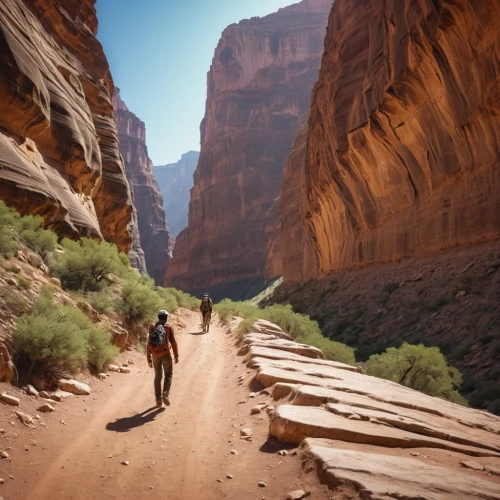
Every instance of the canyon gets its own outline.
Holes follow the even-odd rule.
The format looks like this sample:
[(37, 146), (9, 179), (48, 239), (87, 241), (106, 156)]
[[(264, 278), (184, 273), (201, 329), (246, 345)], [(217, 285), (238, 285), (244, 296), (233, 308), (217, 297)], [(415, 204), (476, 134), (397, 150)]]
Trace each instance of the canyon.
[(271, 270), (282, 268), (285, 283), (302, 282), (323, 277), (332, 271), (426, 255), (457, 246), (469, 246), (496, 240), (500, 237), (500, 117), (500, 13), (497, 2), (491, 0), (425, 1), (379, 2), (336, 0), (331, 13), (319, 79), (314, 88), (306, 133), (301, 136), (303, 154), (298, 165), (291, 156), (284, 179), (281, 223), (286, 244), (281, 244), (280, 264), (269, 264)]
[(137, 234), (134, 239), (133, 253), (130, 259), (138, 269), (144, 271), (144, 265), (149, 275), (159, 285), (164, 285), (168, 263), (171, 257), (174, 239), (169, 230), (163, 208), (163, 199), (153, 172), (152, 162), (148, 155), (148, 151), (146, 143), (146, 128), (144, 122), (129, 110), (121, 98), (119, 90), (116, 88), (113, 96), (114, 118), (119, 137), (120, 151), (123, 158), (127, 177), (132, 190), (137, 220)]
[(177, 237), (173, 257), (168, 267), (167, 284), (195, 293), (209, 290), (215, 299), (226, 297), (241, 298), (263, 287), (267, 247), (270, 236), (265, 220), (266, 214), (280, 194), (285, 162), (294, 138), (307, 116), (312, 88), (317, 79), (327, 20), (332, 4), (331, 0), (304, 0), (265, 17), (246, 20), (228, 27), (223, 33), (215, 52), (208, 78), (208, 91), (205, 116), (201, 126), (201, 151), (190, 199), (188, 225)]
[(5, 0), (0, 3), (0, 149), (0, 198), (24, 214), (35, 214), (43, 217), (45, 225), (64, 237), (76, 238), (80, 236), (103, 238), (116, 244), (121, 251), (128, 252), (132, 242), (131, 222), (133, 213), (132, 197), (120, 154), (111, 101), (113, 83), (102, 47), (96, 38), (97, 18), (93, 0), (54, 2), (46, 0)]
[(190, 190), (193, 186), (193, 174), (196, 168), (199, 157), (199, 152), (193, 151), (183, 154), (178, 162), (170, 164), (155, 166), (153, 168), (153, 172), (159, 186), (163, 199), (163, 206), (172, 235), (176, 237), (182, 229), (186, 227), (188, 220), (189, 198)]

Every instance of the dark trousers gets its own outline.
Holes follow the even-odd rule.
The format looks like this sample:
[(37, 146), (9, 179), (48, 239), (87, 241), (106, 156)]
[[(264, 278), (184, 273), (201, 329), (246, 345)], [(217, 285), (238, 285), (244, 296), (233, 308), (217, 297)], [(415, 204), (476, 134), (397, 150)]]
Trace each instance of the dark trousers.
[(167, 355), (162, 357), (153, 357), (153, 365), (155, 372), (154, 387), (156, 399), (161, 399), (162, 395), (161, 388), (161, 382), (163, 375), (163, 370), (165, 373), (165, 377), (163, 389), (163, 393), (169, 394), (172, 382), (173, 370), (173, 366), (172, 359), (171, 355)]

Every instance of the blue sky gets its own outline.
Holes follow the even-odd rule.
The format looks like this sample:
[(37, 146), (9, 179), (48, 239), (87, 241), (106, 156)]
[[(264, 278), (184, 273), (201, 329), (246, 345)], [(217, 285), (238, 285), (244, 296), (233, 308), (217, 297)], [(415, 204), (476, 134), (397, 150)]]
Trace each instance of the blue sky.
[(228, 25), (250, 17), (266, 15), (299, 0), (97, 0), (96, 4), (99, 22), (98, 38), (103, 45), (108, 58), (115, 83), (121, 90), (122, 97), (131, 111), (146, 122), (149, 153), (155, 165), (176, 162), (182, 154), (190, 150), (199, 150), (199, 126), (204, 114), (206, 94), (206, 74), (209, 69), (215, 48), (223, 30)]

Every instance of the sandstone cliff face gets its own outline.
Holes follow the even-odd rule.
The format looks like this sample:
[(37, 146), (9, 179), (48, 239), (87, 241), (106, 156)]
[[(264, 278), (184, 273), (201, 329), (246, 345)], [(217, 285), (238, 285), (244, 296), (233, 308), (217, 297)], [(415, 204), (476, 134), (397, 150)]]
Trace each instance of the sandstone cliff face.
[(191, 151), (182, 155), (182, 157), (177, 163), (158, 166), (153, 167), (154, 174), (157, 180), (163, 199), (163, 205), (172, 235), (176, 237), (179, 232), (187, 226), (188, 220), (189, 196), (190, 190), (193, 186), (193, 174), (196, 168), (199, 157), (199, 152)]
[[(500, 233), (500, 11), (495, 0), (444, 0), (400, 1), (336, 0), (331, 14), (320, 76), (313, 95), (299, 201), (303, 219), (296, 218), (292, 230), (304, 234), (289, 245), (283, 245), (285, 281), (303, 281), (321, 276), (335, 269), (369, 263), (390, 261), (433, 252), (458, 245), (470, 245), (498, 238)], [(284, 191), (296, 189), (295, 173), (291, 168), (284, 181)], [(303, 239), (314, 248), (314, 257), (303, 251)], [(282, 222), (291, 221), (290, 212), (283, 205)], [(301, 269), (300, 273), (289, 271), (292, 261)], [(302, 253), (303, 257), (297, 265), (297, 256)]]
[(332, 4), (331, 0), (305, 0), (263, 18), (253, 18), (228, 27), (224, 32), (216, 50), (208, 78), (208, 93), (205, 116), (201, 128), (201, 153), (191, 193), (188, 226), (177, 238), (174, 256), (168, 271), (168, 283), (191, 292), (217, 287), (218, 295), (225, 296), (231, 288), (231, 282), (240, 282), (239, 292), (245, 291), (245, 281), (263, 281), (268, 236), (265, 229), (264, 219), (274, 200), (279, 196), (285, 162), (294, 138), (305, 118), (310, 102), (311, 89), (317, 78), (328, 13)]
[[(119, 89), (115, 89), (113, 97), (114, 117), (119, 136), (120, 152), (123, 157), (127, 177), (133, 192), (134, 204), (137, 210), (137, 224), (140, 240), (140, 245), (144, 252), (146, 266), (148, 274), (153, 278), (158, 285), (164, 285), (165, 281), (167, 265), (171, 257), (174, 240), (168, 228), (163, 207), (163, 200), (158, 185), (154, 176), (152, 163), (148, 155), (145, 124), (139, 118), (129, 111), (119, 94)], [(142, 265), (137, 240), (135, 246), (137, 253), (138, 265)]]
[(117, 244), (121, 250), (128, 251), (132, 239), (130, 225), (133, 210), (130, 191), (119, 152), (111, 98), (113, 87), (108, 65), (101, 46), (95, 37), (98, 25), (93, 0), (54, 2), (47, 0), (2, 0), (0, 7), (0, 198), (23, 213), (43, 215), (46, 225), (62, 236), (72, 237), (83, 236), (102, 237)]

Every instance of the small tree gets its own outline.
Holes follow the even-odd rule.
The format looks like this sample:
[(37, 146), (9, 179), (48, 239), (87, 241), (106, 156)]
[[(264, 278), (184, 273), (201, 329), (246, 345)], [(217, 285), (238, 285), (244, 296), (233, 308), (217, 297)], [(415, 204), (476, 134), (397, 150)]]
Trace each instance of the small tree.
[(438, 347), (426, 347), (421, 344), (415, 346), (405, 343), (399, 348), (390, 347), (384, 353), (377, 355), (372, 355), (367, 362), (367, 368), (368, 374), (393, 381), (416, 390), (435, 396), (443, 396), (455, 402), (466, 403), (458, 392), (462, 382), (462, 375), (456, 368), (448, 365), (443, 355)]
[(14, 223), (21, 217), (14, 210), (6, 206), (4, 202), (0, 200), (0, 254), (9, 257), (18, 249), (18, 245), (16, 239), (17, 234), (14, 228)]
[(83, 238), (79, 241), (73, 241), (65, 238), (62, 243), (64, 253), (59, 259), (51, 264), (54, 274), (60, 277), (63, 287), (74, 290), (81, 289), (91, 291), (98, 291), (107, 283), (111, 282), (110, 275), (115, 274), (119, 276), (125, 276), (129, 271), (129, 261), (127, 256), (119, 253), (115, 245), (105, 242), (99, 242), (92, 239)]
[(125, 284), (122, 290), (122, 296), (123, 302), (121, 305), (122, 312), (127, 315), (130, 320), (138, 322), (145, 322), (149, 318), (155, 319), (160, 305), (160, 296), (151, 287), (150, 283), (145, 283), (143, 279), (130, 279)]

